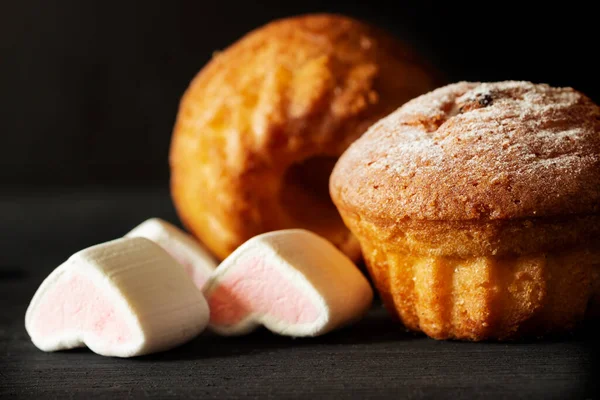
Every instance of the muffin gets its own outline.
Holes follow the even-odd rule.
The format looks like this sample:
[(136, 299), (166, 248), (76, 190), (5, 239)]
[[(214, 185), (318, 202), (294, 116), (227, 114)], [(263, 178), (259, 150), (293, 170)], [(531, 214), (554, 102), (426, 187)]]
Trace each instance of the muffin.
[(345, 223), (359, 241), (370, 273), (386, 307), (410, 330), (421, 331), (436, 339), (499, 340), (564, 332), (572, 329), (587, 316), (598, 315), (600, 251), (600, 109), (588, 97), (570, 88), (556, 88), (524, 82), (500, 82), (496, 83), (458, 83), (441, 88), (411, 101), (375, 124), (343, 154), (334, 168), (330, 181), (331, 196)]
[(360, 257), (359, 246), (344, 225), (329, 196), (328, 186), (329, 176), (338, 156), (373, 123), (409, 100), (436, 87), (436, 76), (409, 47), (376, 28), (347, 17), (323, 14), (284, 19), (269, 24), (250, 33), (224, 51), (216, 53), (211, 61), (200, 71), (183, 96), (173, 134), (170, 155), (172, 198), (183, 224), (222, 260), (247, 239), (264, 232), (288, 228), (305, 228), (327, 238), (354, 260)]

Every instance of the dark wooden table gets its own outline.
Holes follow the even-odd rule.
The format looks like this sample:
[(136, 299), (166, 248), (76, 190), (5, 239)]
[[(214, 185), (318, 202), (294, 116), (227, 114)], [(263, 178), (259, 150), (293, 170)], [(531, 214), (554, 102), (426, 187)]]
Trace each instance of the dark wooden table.
[(207, 333), (173, 351), (132, 359), (117, 359), (98, 356), (85, 349), (55, 353), (43, 353), (32, 345), (24, 329), (24, 313), (31, 297), (45, 276), (72, 253), (85, 247), (121, 236), (138, 223), (153, 215), (177, 222), (166, 189), (108, 190), (96, 189), (81, 191), (54, 190), (42, 192), (10, 191), (5, 188), (0, 198), (0, 306), (0, 397), (59, 398), (185, 397), (194, 398), (413, 398), (595, 398), (598, 394), (600, 362), (599, 328), (590, 327), (573, 336), (559, 339), (514, 343), (476, 343), (440, 342), (404, 332), (401, 327), (389, 320), (381, 307), (376, 305), (364, 320), (352, 327), (316, 339), (293, 339), (278, 337), (262, 330), (241, 338), (221, 338)]

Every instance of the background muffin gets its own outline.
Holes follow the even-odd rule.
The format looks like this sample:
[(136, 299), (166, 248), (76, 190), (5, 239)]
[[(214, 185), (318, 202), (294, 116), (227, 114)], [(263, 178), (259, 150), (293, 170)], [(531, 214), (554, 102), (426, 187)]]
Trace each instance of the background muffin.
[(275, 21), (249, 34), (223, 52), (216, 54), (211, 61), (195, 78), (182, 99), (173, 136), (170, 154), (172, 196), (182, 223), (222, 259), (250, 237), (271, 230), (296, 227), (309, 229), (329, 239), (356, 261), (360, 256), (359, 246), (344, 226), (328, 195), (328, 179), (337, 157), (374, 122), (408, 100), (435, 87), (435, 78), (410, 49), (383, 32), (353, 19), (334, 15), (311, 15)]
[(460, 83), (441, 88), (408, 103), (376, 124), (341, 157), (334, 170), (330, 183), (331, 195), (345, 222), (360, 242), (370, 272), (387, 306), (410, 329), (423, 331), (432, 337), (468, 339), (505, 338), (567, 330), (582, 319), (595, 290), (600, 258), (600, 108), (576, 90), (520, 82), (487, 83)]

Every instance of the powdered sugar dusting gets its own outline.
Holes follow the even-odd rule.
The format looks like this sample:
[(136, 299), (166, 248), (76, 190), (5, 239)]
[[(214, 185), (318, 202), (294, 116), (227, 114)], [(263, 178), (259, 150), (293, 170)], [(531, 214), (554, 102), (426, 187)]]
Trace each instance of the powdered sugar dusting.
[(504, 218), (508, 217), (560, 213), (566, 200), (580, 212), (597, 207), (600, 197), (600, 109), (585, 96), (571, 88), (556, 88), (524, 82), (507, 81), (498, 83), (459, 83), (441, 88), (411, 101), (376, 124), (346, 152), (339, 165), (362, 164), (366, 169), (352, 173), (359, 176), (352, 191), (376, 203), (384, 196), (387, 211), (394, 209), (395, 215), (432, 219)]

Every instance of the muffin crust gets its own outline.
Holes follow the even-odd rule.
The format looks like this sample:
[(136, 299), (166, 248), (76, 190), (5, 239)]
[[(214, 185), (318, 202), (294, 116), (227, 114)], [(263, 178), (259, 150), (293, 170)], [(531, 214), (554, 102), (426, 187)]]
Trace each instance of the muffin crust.
[[(597, 237), (599, 229), (600, 188), (600, 110), (589, 98), (570, 88), (556, 88), (524, 82), (503, 82), (499, 83), (458, 83), (441, 88), (411, 101), (374, 125), (344, 153), (334, 170), (330, 183), (331, 196), (342, 213), (366, 219), (405, 244), (408, 250), (447, 255), (497, 255), (541, 251), (558, 246), (568, 247)], [(401, 238), (409, 230), (413, 236)]]
[[(222, 52), (217, 53), (190, 85), (181, 102), (170, 150), (171, 192), (178, 213), (184, 224), (219, 257), (223, 258), (250, 237), (271, 230), (302, 227), (323, 235), (356, 260), (360, 255), (358, 246), (344, 226), (329, 198), (327, 181), (332, 167), (340, 154), (374, 122), (410, 99), (435, 87), (436, 79), (429, 68), (406, 46), (380, 30), (350, 18), (335, 15), (319, 14), (285, 19), (271, 23), (250, 33)], [(294, 166), (301, 166), (301, 174), (285, 174)], [(322, 179), (323, 189), (314, 189)]]
[(567, 331), (577, 326), (584, 318), (598, 315), (600, 290), (600, 109), (584, 95), (572, 89), (556, 88), (524, 82), (460, 83), (442, 88), (413, 100), (374, 125), (344, 153), (336, 165), (330, 180), (331, 195), (346, 224), (359, 241), (370, 273), (388, 309), (409, 329), (421, 331), (436, 339), (499, 340)]

